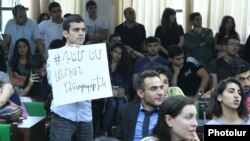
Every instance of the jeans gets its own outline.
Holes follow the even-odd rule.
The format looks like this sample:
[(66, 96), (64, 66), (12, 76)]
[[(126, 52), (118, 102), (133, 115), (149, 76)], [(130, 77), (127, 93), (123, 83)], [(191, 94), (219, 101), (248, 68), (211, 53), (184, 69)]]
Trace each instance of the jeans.
[(92, 141), (93, 139), (93, 128), (92, 121), (90, 122), (74, 122), (70, 120), (63, 118), (58, 115), (54, 113), (52, 113), (52, 116), (50, 128), (50, 141), (71, 141), (73, 133), (74, 135), (75, 133), (75, 141)]
[(102, 129), (103, 121), (103, 111), (104, 107), (103, 109), (105, 103), (105, 99), (103, 98), (99, 99), (91, 100), (92, 104), (92, 111), (93, 121), (92, 119), (93, 123), (93, 125), (94, 139), (97, 136), (99, 136), (103, 134), (99, 131)]
[(105, 132), (110, 131), (111, 128), (113, 124), (113, 122), (116, 116), (119, 106), (127, 102), (127, 99), (124, 97), (110, 97), (108, 98), (107, 99), (106, 104), (106, 108), (104, 114), (103, 127), (103, 131)]

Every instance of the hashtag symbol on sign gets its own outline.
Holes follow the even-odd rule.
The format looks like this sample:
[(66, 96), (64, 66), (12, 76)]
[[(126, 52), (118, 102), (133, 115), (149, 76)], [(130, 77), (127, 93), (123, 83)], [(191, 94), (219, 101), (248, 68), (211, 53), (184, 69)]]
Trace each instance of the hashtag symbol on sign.
[(54, 58), (54, 61), (56, 65), (60, 65), (61, 57), (58, 53)]

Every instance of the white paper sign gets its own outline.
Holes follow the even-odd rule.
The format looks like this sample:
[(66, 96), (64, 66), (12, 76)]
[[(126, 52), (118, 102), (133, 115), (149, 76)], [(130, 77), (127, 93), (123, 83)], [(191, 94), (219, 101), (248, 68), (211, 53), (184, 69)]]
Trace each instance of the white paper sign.
[(107, 56), (106, 47), (105, 42), (100, 44), (96, 44), (80, 46), (79, 48), (75, 47), (67, 47), (56, 49), (49, 50), (49, 59), (50, 65), (51, 79), (53, 91), (53, 99), (55, 106), (67, 104), (81, 101), (101, 98), (108, 97), (112, 96), (112, 91), (109, 72)]

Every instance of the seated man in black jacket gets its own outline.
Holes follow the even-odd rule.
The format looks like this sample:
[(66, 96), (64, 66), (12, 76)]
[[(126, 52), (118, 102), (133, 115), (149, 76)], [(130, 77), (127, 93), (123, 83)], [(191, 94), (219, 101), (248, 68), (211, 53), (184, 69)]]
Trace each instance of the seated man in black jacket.
[[(162, 80), (160, 79), (159, 75), (160, 74), (155, 71), (151, 70), (146, 70), (139, 74), (137, 78), (136, 84), (136, 88), (137, 96), (139, 97), (138, 100), (133, 101), (122, 105), (119, 108), (117, 118), (117, 123), (118, 125), (116, 134), (118, 138), (125, 141), (130, 140), (139, 140), (146, 136), (150, 135), (157, 121), (158, 117), (158, 113), (159, 107), (162, 103), (164, 99), (165, 94), (164, 93)], [(129, 117), (128, 115), (129, 112)]]

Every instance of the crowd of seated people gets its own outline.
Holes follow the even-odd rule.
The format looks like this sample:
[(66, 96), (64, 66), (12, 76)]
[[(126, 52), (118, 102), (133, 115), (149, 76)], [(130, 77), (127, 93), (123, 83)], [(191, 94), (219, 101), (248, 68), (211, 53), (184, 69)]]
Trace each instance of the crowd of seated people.
[[(238, 32), (234, 29), (236, 24), (233, 17), (226, 15), (223, 18), (219, 27), (219, 31), (214, 35), (211, 29), (202, 26), (202, 15), (198, 12), (191, 13), (189, 18), (192, 25), (191, 31), (184, 32), (182, 25), (177, 24), (176, 13), (174, 9), (167, 7), (163, 12), (160, 25), (155, 30), (155, 35), (146, 37), (146, 30), (143, 24), (136, 22), (135, 10), (130, 7), (124, 8), (124, 13), (125, 21), (114, 27), (114, 33), (109, 33), (108, 21), (103, 17), (97, 14), (98, 6), (93, 0), (86, 3), (87, 17), (83, 17), (86, 33), (84, 44), (106, 43), (107, 47), (107, 54), (113, 97), (91, 100), (91, 115), (93, 123), (93, 138), (101, 136), (111, 136), (123, 140), (139, 140), (149, 136), (153, 138), (162, 140), (168, 138), (158, 130), (165, 130), (168, 136), (175, 136), (176, 133), (171, 131), (178, 127), (172, 124), (178, 122), (177, 118), (181, 112), (186, 112), (186, 109), (191, 109), (192, 114), (197, 120), (205, 117), (197, 114), (202, 114), (201, 110), (198, 104), (201, 99), (205, 98), (208, 117), (210, 118), (208, 124), (249, 124), (248, 113), (250, 113), (250, 69), (249, 64), (248, 55), (245, 51), (243, 56), (239, 53), (240, 47), (240, 41)], [(19, 97), (28, 97), (33, 101), (46, 102), (49, 94), (52, 88), (47, 79), (47, 66), (48, 50), (62, 47), (66, 45), (70, 40), (63, 26), (65, 21), (70, 17), (75, 16), (75, 14), (63, 17), (60, 4), (56, 2), (51, 2), (48, 6), (48, 13), (42, 13), (37, 23), (27, 17), (26, 10), (22, 5), (18, 5), (13, 8), (13, 19), (9, 20), (4, 31), (4, 36), (0, 52), (0, 78), (8, 75), (10, 79), (8, 83), (0, 83), (1, 87), (7, 87), (4, 89), (15, 89)], [(228, 93), (234, 93), (238, 100), (238, 106), (234, 106), (232, 111), (221, 105), (232, 106), (222, 99), (230, 98)], [(176, 103), (183, 101), (178, 107), (167, 109), (171, 105), (165, 102), (169, 99), (176, 100)], [(145, 120), (149, 111), (153, 113), (149, 116), (150, 121), (148, 126), (144, 129)], [(6, 104), (6, 100), (12, 96), (12, 92), (4, 97), (0, 95), (0, 100)], [(187, 138), (182, 137), (181, 139), (192, 139), (198, 141), (197, 134), (193, 133)], [(164, 123), (160, 112), (169, 115), (167, 119)], [(235, 113), (234, 119), (227, 119), (229, 113)], [(194, 119), (191, 124), (192, 124), (194, 131), (198, 125)], [(178, 110), (177, 114), (172, 116), (172, 110)], [(8, 57), (4, 58), (5, 52), (8, 52)], [(116, 134), (112, 132), (114, 127), (116, 130)], [(175, 98), (171, 98), (177, 95), (182, 95)], [(248, 43), (245, 48), (249, 50)], [(23, 29), (26, 32), (18, 32)], [(167, 129), (173, 125), (173, 129)], [(191, 99), (193, 102), (186, 99)]]

